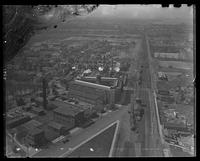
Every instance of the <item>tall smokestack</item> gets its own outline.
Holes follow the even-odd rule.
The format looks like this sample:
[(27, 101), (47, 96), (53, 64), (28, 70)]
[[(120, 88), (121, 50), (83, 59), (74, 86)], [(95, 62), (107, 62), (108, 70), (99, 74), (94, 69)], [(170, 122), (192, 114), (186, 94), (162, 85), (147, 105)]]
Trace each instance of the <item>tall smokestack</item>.
[(44, 77), (42, 81), (43, 93), (43, 105), (44, 109), (47, 109), (47, 97), (46, 99), (47, 92), (46, 94), (47, 87), (47, 83), (45, 78)]

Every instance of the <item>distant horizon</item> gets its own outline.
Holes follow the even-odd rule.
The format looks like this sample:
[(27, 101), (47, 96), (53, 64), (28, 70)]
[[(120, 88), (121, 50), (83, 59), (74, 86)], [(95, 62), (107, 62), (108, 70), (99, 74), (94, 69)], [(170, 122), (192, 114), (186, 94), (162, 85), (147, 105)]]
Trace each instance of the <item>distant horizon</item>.
[(83, 20), (85, 18), (93, 19), (94, 18), (116, 19), (120, 19), (149, 20), (168, 20), (183, 21), (187, 23), (191, 23), (193, 20), (193, 7), (189, 7), (186, 5), (181, 6), (183, 7), (177, 8), (172, 7), (166, 8), (162, 8), (161, 5), (100, 5), (95, 11), (90, 14), (83, 16)]

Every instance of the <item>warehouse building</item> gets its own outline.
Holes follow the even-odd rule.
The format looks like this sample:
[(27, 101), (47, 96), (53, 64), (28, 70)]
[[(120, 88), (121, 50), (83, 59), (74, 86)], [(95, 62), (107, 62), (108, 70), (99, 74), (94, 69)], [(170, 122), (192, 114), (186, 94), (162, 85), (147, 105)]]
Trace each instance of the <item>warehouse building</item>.
[[(17, 128), (18, 129), (18, 133), (21, 137), (22, 136), (26, 137), (27, 134), (30, 135), (29, 133), (35, 130), (36, 129), (42, 129), (43, 125), (41, 122), (35, 120), (31, 120), (27, 122)], [(29, 145), (29, 141), (26, 140), (26, 138), (25, 139)]]
[(170, 96), (171, 95), (169, 91), (167, 90), (158, 90), (158, 94), (161, 95)]
[(175, 102), (175, 98), (171, 96), (162, 96), (164, 95), (160, 96), (162, 95), (158, 96), (158, 99), (161, 101), (171, 104)]
[(45, 111), (43, 109), (35, 107), (32, 107), (30, 111), (31, 112), (37, 115), (41, 115), (39, 116), (45, 115)]
[(182, 123), (176, 124), (178, 123), (164, 123), (164, 128), (172, 130), (181, 131), (186, 132), (190, 132), (190, 129), (187, 127), (188, 126)]
[(69, 89), (69, 97), (78, 99), (79, 100), (95, 105), (97, 111), (101, 111), (105, 106), (105, 105), (109, 104), (110, 108), (114, 107), (116, 100), (120, 100), (119, 99), (121, 91), (121, 87), (119, 87), (119, 83), (121, 86), (124, 84), (119, 82), (117, 78), (97, 77), (84, 77), (80, 79), (82, 80), (76, 80), (72, 82), (71, 83)]
[(29, 130), (31, 130), (37, 128), (41, 128), (42, 127), (42, 123), (38, 121), (34, 120), (31, 120), (27, 122), (22, 125), (21, 126), (26, 129)]
[(34, 129), (29, 130), (27, 135), (24, 140), (28, 146), (29, 145), (30, 145), (34, 147), (38, 147), (45, 144), (46, 140), (44, 130), (38, 128), (34, 128)]
[(84, 111), (78, 108), (77, 107), (77, 106), (70, 104), (58, 101), (55, 101), (54, 104), (57, 104), (55, 105), (59, 107), (55, 109), (54, 110), (54, 121), (61, 124), (65, 126), (68, 130), (76, 126), (79, 126), (85, 120), (84, 115)]
[(65, 129), (67, 128), (61, 124), (58, 123), (54, 121), (51, 121), (48, 125), (48, 129), (54, 131), (56, 133), (57, 133), (58, 136), (67, 134), (69, 132)]
[(7, 127), (10, 129), (14, 128), (23, 124), (31, 120), (32, 119), (28, 116), (19, 116), (21, 117), (17, 117), (13, 119), (8, 120), (8, 118), (6, 121)]

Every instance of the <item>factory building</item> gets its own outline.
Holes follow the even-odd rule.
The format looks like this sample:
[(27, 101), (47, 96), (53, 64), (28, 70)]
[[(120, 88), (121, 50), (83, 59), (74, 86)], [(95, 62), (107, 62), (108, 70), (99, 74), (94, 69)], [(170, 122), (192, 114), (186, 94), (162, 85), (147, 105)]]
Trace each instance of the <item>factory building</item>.
[(174, 123), (164, 123), (164, 128), (173, 130), (186, 132), (190, 132), (190, 129), (184, 124), (178, 123), (180, 124)]
[(122, 86), (123, 88), (123, 83), (116, 78), (102, 77), (98, 76), (96, 77), (84, 77), (79, 80), (74, 80), (76, 81), (71, 82), (69, 89), (69, 97), (78, 99), (79, 100), (84, 101), (91, 104), (95, 105), (97, 111), (101, 111), (105, 106), (105, 105), (109, 104), (110, 108), (114, 107), (114, 105), (116, 101), (120, 95), (121, 89)]
[(21, 131), (18, 132), (22, 133), (18, 135), (24, 135), (24, 133), (28, 133), (27, 134), (24, 139), (24, 140), (26, 144), (26, 145), (37, 146), (44, 145), (46, 140), (46, 138), (44, 134), (45, 134), (43, 128), (42, 130), (43, 124), (40, 122), (35, 120), (31, 120), (27, 122), (20, 126), (21, 130)]
[(27, 145), (31, 145), (31, 146), (35, 147), (39, 146), (44, 145), (46, 140), (44, 130), (38, 128), (34, 128), (34, 129), (29, 130), (27, 135), (24, 140), (25, 141)]
[(14, 128), (23, 124), (31, 120), (32, 119), (28, 116), (19, 116), (21, 117), (17, 117), (13, 119), (7, 120), (6, 121), (7, 127), (10, 129)]
[(28, 131), (36, 128), (41, 128), (42, 127), (42, 123), (38, 121), (34, 120), (31, 120), (27, 122), (22, 125), (21, 126)]
[(32, 107), (30, 111), (31, 112), (37, 115), (41, 115), (39, 116), (45, 115), (45, 111), (43, 109), (35, 107)]
[(54, 121), (65, 126), (68, 130), (76, 126), (78, 126), (82, 123), (83, 123), (85, 119), (84, 116), (84, 110), (83, 110), (79, 108), (75, 105), (58, 101), (54, 101), (54, 104), (59, 108), (54, 109)]
[(52, 121), (48, 124), (48, 128), (53, 131), (57, 133), (59, 137), (59, 135), (62, 135), (66, 133), (66, 129), (63, 125), (58, 123), (54, 121)]
[(52, 141), (53, 140), (57, 138), (62, 135), (65, 135), (69, 133), (66, 127), (63, 125), (54, 121), (50, 121), (52, 122), (49, 122), (47, 128), (45, 132), (45, 136), (47, 139)]

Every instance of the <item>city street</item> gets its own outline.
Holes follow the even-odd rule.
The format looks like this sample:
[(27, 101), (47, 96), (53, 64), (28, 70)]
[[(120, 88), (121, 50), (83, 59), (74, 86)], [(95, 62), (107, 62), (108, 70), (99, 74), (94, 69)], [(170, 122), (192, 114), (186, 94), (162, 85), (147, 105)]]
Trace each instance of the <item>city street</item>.
[[(142, 156), (162, 156), (162, 148), (160, 148), (159, 140), (160, 140), (159, 134), (158, 132), (157, 119), (155, 113), (155, 107), (153, 91), (154, 87), (155, 87), (152, 82), (153, 80), (151, 74), (153, 74), (151, 67), (151, 58), (148, 43), (145, 36), (144, 39), (142, 43), (141, 44), (141, 50), (137, 52), (136, 60), (134, 64), (132, 64), (130, 71), (136, 71), (138, 74), (136, 78), (138, 80), (134, 82), (133, 87), (133, 92), (135, 96), (136, 97), (140, 98), (145, 105), (146, 103), (145, 112), (145, 113), (142, 119), (139, 123), (139, 139), (141, 144), (142, 152)], [(139, 84), (138, 81), (139, 81), (141, 82)]]

